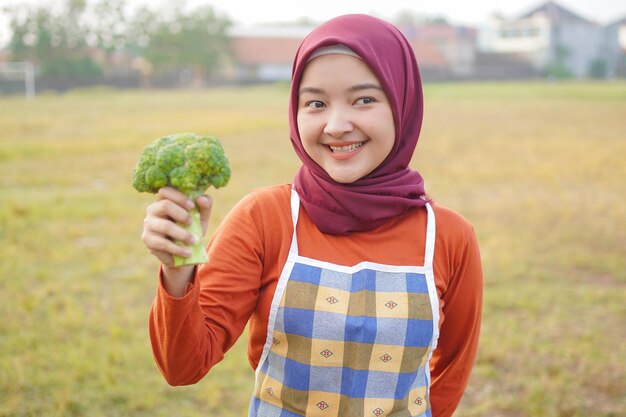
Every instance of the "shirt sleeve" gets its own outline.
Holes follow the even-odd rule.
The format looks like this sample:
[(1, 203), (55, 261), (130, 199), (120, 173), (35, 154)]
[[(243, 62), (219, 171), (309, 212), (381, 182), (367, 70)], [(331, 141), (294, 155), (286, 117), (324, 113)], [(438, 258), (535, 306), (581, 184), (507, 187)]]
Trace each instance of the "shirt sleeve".
[(434, 352), (431, 362), (431, 402), (434, 417), (451, 417), (461, 399), (467, 384), (476, 356), (480, 330), (482, 306), (482, 283), (483, 279), (481, 262), (478, 244), (472, 227), (468, 224), (457, 248), (451, 252), (449, 263), (449, 280), (445, 293), (441, 296), (443, 320), (441, 324), (438, 346)]
[(208, 262), (198, 267), (194, 280), (183, 297), (177, 298), (168, 295), (160, 279), (155, 299), (152, 306), (149, 322), (150, 337), (154, 356), (158, 366), (169, 385), (188, 385), (198, 381), (217, 363), (222, 360), (224, 354), (236, 341), (242, 333), (256, 305), (259, 291), (263, 254), (261, 220), (253, 198), (246, 197), (227, 216), (207, 246)]

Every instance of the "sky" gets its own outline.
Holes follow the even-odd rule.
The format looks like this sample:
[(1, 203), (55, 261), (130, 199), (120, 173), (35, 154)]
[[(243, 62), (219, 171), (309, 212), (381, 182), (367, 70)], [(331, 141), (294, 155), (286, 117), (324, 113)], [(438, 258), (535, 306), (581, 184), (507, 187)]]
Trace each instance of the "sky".
[[(384, 18), (392, 18), (400, 10), (410, 10), (420, 14), (431, 15), (443, 15), (454, 23), (470, 23), (477, 24), (486, 20), (492, 11), (499, 11), (506, 15), (513, 16), (523, 13), (545, 2), (544, 0), (440, 0), (433, 1), (409, 0), (356, 0), (352, 1), (330, 0), (299, 1), (279, 0), (260, 1), (248, 0), (188, 0), (189, 4), (212, 4), (215, 8), (227, 12), (234, 20), (248, 24), (256, 22), (294, 20), (295, 17), (307, 16), (321, 21), (344, 13), (372, 13)], [(626, 0), (559, 0), (558, 3), (590, 19), (604, 23), (626, 16)]]
[[(194, 0), (185, 0), (188, 8), (194, 8), (201, 5), (211, 5), (219, 12), (227, 15), (236, 23), (247, 25), (272, 22), (292, 21), (302, 17), (308, 17), (319, 22), (345, 13), (367, 13), (376, 15), (382, 18), (391, 19), (401, 11), (408, 10), (425, 16), (443, 16), (453, 23), (460, 24), (478, 25), (487, 20), (490, 14), (497, 11), (508, 17), (514, 17), (544, 3), (545, 0), (407, 0), (355, 0), (349, 1), (331, 0)], [(605, 24), (626, 16), (626, 0), (557, 0), (557, 3), (590, 20)], [(0, 6), (19, 4), (50, 5), (57, 7), (65, 4), (66, 0), (0, 0)], [(150, 5), (157, 8), (165, 4), (171, 4), (173, 0), (126, 0), (130, 8), (140, 5)], [(0, 14), (0, 45), (4, 44), (9, 36), (6, 17)]]

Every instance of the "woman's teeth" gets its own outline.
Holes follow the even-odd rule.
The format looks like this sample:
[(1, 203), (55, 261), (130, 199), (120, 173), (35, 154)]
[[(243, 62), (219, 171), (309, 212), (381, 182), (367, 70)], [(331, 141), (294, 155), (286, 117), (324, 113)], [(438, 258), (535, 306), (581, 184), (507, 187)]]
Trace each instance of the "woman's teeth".
[(330, 148), (333, 153), (350, 152), (355, 150), (363, 145), (363, 142), (359, 142), (361, 143), (356, 143), (348, 145), (342, 146), (335, 146), (329, 145)]

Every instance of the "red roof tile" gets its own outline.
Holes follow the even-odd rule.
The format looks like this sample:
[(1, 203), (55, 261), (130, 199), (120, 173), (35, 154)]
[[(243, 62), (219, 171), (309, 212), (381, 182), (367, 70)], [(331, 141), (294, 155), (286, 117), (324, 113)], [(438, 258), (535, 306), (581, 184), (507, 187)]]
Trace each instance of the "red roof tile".
[(268, 37), (241, 37), (232, 39), (232, 47), (237, 61), (242, 64), (247, 65), (270, 64), (284, 64), (291, 65), (298, 47), (302, 39), (279, 37), (274, 38)]

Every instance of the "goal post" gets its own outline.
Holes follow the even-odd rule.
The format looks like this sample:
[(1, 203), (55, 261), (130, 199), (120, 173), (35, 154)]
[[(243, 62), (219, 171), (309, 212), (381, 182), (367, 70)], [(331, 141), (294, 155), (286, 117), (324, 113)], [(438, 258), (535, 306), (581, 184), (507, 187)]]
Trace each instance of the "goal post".
[(24, 86), (24, 93), (26, 98), (30, 99), (34, 98), (36, 93), (35, 88), (35, 65), (31, 62), (25, 61), (23, 62), (9, 61), (7, 62), (0, 62), (0, 81), (4, 78), (11, 80), (23, 80)]

